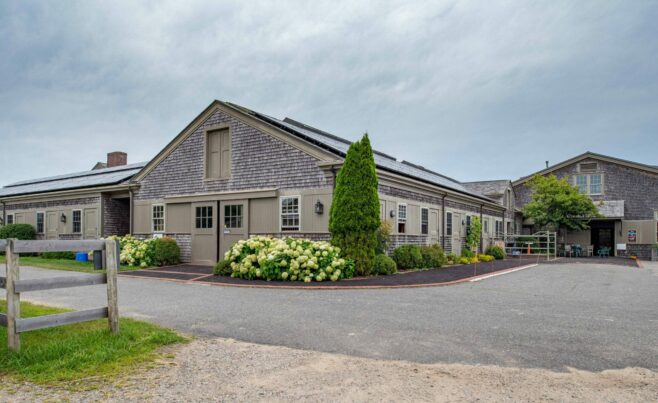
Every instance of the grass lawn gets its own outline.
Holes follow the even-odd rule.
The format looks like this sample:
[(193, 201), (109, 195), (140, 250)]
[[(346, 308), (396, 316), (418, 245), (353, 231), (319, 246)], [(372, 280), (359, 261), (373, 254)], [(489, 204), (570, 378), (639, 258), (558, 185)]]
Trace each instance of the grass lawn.
[[(21, 256), (19, 262), (21, 266), (29, 266), (50, 269), (95, 273), (101, 273), (105, 270), (94, 270), (93, 266), (93, 262), (79, 262), (69, 259), (45, 259), (40, 257), (30, 256)], [(126, 265), (120, 265), (120, 271), (127, 271), (141, 269), (138, 267), (130, 267)], [(0, 256), (0, 264), (4, 264), (6, 260), (5, 256)]]
[[(120, 332), (116, 336), (109, 332), (107, 319), (21, 333), (21, 353), (9, 352), (7, 348), (7, 329), (0, 326), (0, 375), (7, 375), (22, 380), (45, 384), (75, 381), (87, 378), (101, 378), (122, 374), (136, 364), (150, 362), (158, 357), (157, 349), (162, 346), (186, 341), (187, 339), (170, 330), (151, 324), (122, 317), (120, 321)], [(21, 317), (38, 316), (65, 312), (66, 310), (21, 302)], [(6, 312), (6, 301), (0, 299), (0, 312)]]

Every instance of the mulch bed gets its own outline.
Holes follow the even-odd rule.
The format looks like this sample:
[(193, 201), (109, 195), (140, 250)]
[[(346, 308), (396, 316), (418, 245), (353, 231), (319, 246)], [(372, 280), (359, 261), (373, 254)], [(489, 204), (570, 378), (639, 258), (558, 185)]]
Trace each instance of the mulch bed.
[(454, 282), (472, 277), (536, 263), (537, 259), (508, 259), (483, 263), (445, 267), (443, 268), (417, 271), (408, 271), (388, 276), (378, 276), (363, 278), (356, 278), (334, 282), (316, 282), (306, 283), (298, 281), (285, 281), (287, 282), (256, 280), (246, 280), (233, 278), (226, 276), (213, 276), (201, 279), (200, 281), (218, 284), (250, 286), (257, 286), (296, 288), (322, 288), (330, 287), (335, 288), (415, 286)]
[(121, 272), (119, 276), (138, 277), (146, 277), (160, 279), (178, 280), (185, 281), (189, 281), (198, 278), (204, 274), (193, 273), (175, 272), (154, 271), (156, 270), (144, 269), (146, 270), (140, 270), (125, 272)]

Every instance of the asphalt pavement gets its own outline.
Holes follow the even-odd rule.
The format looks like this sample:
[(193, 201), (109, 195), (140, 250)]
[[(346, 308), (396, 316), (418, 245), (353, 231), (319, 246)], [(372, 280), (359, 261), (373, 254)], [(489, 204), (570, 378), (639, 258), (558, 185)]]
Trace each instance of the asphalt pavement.
[[(428, 288), (358, 290), (313, 290), (237, 288), (124, 277), (119, 278), (120, 314), (153, 322), (201, 337), (210, 336), (223, 337), (258, 343), (376, 358), (396, 359), (427, 363), (442, 362), (544, 368), (563, 371), (568, 367), (597, 371), (607, 369), (630, 367), (658, 369), (658, 267), (632, 268), (606, 264), (564, 263), (539, 266), (470, 283)], [(104, 306), (105, 290), (103, 285), (23, 294), (23, 299), (46, 304), (79, 309)], [(83, 274), (22, 267), (22, 278)]]

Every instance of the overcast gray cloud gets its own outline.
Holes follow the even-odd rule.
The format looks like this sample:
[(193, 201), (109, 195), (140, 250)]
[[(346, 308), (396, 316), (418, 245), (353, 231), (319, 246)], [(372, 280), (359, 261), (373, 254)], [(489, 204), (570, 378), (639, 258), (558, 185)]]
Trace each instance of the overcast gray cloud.
[(228, 100), (277, 117), (288, 116), (353, 140), (368, 130), (376, 149), (432, 168), (460, 180), (515, 178), (543, 167), (545, 159), (555, 163), (587, 150), (658, 165), (658, 2), (640, 1), (493, 2), (477, 1), (277, 2), (267, 1), (73, 2), (1, 2), (0, 9), (0, 136), (3, 152), (0, 161), (0, 183), (91, 168), (108, 151), (125, 150), (132, 162), (150, 159), (214, 99)]

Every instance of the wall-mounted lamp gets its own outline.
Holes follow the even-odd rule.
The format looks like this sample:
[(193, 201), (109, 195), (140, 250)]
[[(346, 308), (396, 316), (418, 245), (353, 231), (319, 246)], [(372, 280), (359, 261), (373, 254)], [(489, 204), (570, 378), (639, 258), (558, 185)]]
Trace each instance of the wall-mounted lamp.
[(465, 220), (462, 219), (462, 226), (466, 225), (465, 224)]
[(320, 200), (316, 200), (318, 201), (315, 204), (315, 213), (319, 215), (323, 214), (323, 210), (324, 206), (322, 202)]
[(396, 213), (395, 210), (391, 210), (390, 212), (390, 216), (391, 218), (395, 218), (396, 217)]
[(62, 223), (66, 223), (67, 219), (66, 215), (63, 213), (62, 212), (60, 219), (60, 220)]

